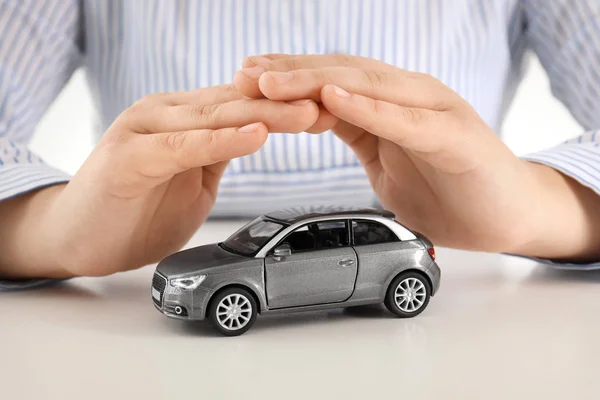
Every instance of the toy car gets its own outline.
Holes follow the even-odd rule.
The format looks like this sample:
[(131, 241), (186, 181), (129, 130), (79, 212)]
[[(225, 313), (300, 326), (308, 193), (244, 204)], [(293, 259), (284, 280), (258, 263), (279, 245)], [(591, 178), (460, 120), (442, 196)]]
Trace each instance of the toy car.
[(271, 314), (296, 311), (318, 310), (383, 302), (392, 313), (403, 318), (416, 316), (424, 310), (440, 285), (440, 269), (435, 261), (435, 251), (432, 244), (425, 236), (409, 230), (395, 220), (392, 213), (384, 210), (335, 207), (281, 209), (257, 218), (240, 229), (222, 243), (200, 246), (175, 253), (159, 263), (154, 274), (151, 292), (154, 304), (158, 310), (169, 317), (191, 320), (201, 320), (208, 318), (219, 332), (228, 336), (240, 335), (250, 329), (258, 314)]

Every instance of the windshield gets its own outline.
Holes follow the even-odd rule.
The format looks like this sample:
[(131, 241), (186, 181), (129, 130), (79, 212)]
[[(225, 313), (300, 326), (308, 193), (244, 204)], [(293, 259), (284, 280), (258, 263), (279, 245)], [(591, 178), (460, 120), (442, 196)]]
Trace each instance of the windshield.
[(223, 242), (223, 245), (234, 252), (247, 256), (251, 256), (255, 254), (276, 234), (284, 228), (284, 225), (271, 221), (258, 218), (243, 227)]

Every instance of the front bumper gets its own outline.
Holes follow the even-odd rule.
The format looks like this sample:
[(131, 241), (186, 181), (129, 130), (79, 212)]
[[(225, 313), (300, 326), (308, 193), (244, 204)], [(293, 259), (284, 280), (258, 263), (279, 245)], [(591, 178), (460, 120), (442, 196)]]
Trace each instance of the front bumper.
[(205, 309), (209, 299), (211, 292), (207, 289), (199, 287), (194, 290), (187, 290), (174, 287), (169, 284), (169, 279), (158, 272), (155, 272), (151, 292), (153, 303), (157, 310), (169, 317), (184, 320), (199, 320), (204, 319), (206, 313)]

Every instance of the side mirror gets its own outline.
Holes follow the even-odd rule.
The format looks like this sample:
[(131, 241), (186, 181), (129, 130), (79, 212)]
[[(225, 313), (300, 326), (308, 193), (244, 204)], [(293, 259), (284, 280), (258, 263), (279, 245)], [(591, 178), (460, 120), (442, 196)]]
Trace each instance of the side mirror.
[(275, 259), (279, 260), (283, 257), (291, 256), (292, 253), (290, 245), (286, 243), (287, 244), (282, 244), (276, 247), (273, 254)]

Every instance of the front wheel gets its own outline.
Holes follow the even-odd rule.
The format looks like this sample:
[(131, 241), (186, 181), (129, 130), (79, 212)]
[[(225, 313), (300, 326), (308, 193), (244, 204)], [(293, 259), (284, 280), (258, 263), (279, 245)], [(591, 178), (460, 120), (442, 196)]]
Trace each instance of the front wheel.
[(430, 298), (431, 290), (429, 282), (422, 274), (415, 272), (406, 272), (401, 274), (393, 280), (388, 289), (385, 300), (385, 304), (389, 311), (402, 318), (408, 318), (413, 317), (421, 313), (427, 306)]
[(209, 318), (214, 328), (222, 334), (228, 336), (236, 336), (244, 333), (251, 328), (255, 321), (257, 316), (257, 304), (253, 296), (247, 290), (240, 288), (230, 288), (219, 292), (211, 302), (209, 309)]

